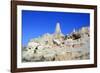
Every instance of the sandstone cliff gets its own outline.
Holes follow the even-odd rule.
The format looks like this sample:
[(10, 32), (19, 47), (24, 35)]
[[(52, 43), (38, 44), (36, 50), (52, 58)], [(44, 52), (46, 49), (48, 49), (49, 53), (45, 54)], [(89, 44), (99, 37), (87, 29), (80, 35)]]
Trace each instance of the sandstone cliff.
[(27, 45), (27, 46), (23, 48), (25, 50), (22, 50), (22, 61), (25, 62), (31, 62), (46, 61), (56, 61), (71, 60), (80, 60), (89, 59), (90, 57), (89, 58), (90, 54), (90, 36), (89, 27), (82, 27), (81, 29), (77, 30), (74, 29), (72, 33), (66, 35), (62, 34), (60, 27), (60, 25), (61, 24), (57, 23), (56, 29), (54, 33), (55, 34), (51, 34), (47, 33), (43, 35), (40, 37), (35, 38), (31, 39), (30, 40)]

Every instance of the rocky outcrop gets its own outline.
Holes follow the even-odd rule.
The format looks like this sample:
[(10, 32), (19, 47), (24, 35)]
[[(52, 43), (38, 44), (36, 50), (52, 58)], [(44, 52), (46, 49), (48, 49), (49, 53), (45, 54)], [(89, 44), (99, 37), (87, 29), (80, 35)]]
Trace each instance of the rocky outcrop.
[(75, 29), (71, 34), (63, 35), (60, 28), (60, 24), (58, 23), (57, 22), (56, 31), (54, 34), (51, 34), (47, 33), (40, 37), (34, 38), (29, 41), (26, 47), (23, 48), (26, 50), (22, 50), (22, 61), (25, 62), (32, 62), (47, 61), (56, 61), (71, 60), (80, 60), (89, 59), (90, 53), (89, 55), (90, 51), (90, 35), (89, 28), (87, 27), (83, 27), (79, 30), (76, 31)]

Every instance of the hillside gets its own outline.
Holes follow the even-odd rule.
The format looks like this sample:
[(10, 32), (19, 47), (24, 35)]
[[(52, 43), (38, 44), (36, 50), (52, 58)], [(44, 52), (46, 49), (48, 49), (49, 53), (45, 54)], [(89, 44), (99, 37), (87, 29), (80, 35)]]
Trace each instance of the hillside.
[(27, 45), (22, 51), (22, 61), (25, 62), (31, 62), (46, 61), (56, 61), (71, 60), (82, 60), (89, 59), (90, 54), (89, 50), (90, 52), (90, 36), (89, 27), (83, 27), (78, 30), (75, 30), (75, 29), (69, 34), (64, 35), (61, 31), (60, 27), (60, 23), (57, 23), (55, 31), (53, 34), (46, 33), (39, 37), (31, 39), (30, 40)]

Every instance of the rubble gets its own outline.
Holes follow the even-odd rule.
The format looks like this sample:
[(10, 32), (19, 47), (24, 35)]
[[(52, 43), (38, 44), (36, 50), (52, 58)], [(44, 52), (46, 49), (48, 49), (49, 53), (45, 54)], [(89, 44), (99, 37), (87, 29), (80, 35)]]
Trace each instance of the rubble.
[(90, 57), (90, 36), (89, 27), (83, 27), (79, 30), (76, 31), (75, 28), (71, 34), (67, 34), (67, 35), (62, 34), (60, 27), (60, 23), (57, 23), (56, 29), (54, 33), (55, 34), (51, 34), (47, 33), (39, 37), (31, 39), (28, 43), (27, 46), (26, 46), (23, 48), (27, 50), (22, 50), (22, 61), (25, 62), (34, 62), (49, 61), (56, 61), (71, 60), (80, 60), (89, 59)]

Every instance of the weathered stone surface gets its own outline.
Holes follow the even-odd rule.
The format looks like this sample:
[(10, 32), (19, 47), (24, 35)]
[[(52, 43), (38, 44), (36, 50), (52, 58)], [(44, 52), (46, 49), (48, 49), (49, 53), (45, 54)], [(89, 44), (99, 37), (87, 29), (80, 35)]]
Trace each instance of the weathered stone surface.
[(90, 34), (89, 29), (88, 27), (84, 27), (81, 29), (77, 31), (76, 32), (75, 28), (71, 34), (63, 35), (60, 28), (60, 24), (58, 23), (57, 22), (57, 26), (55, 31), (54, 34), (51, 34), (47, 33), (39, 37), (31, 39), (28, 43), (27, 46), (23, 47), (25, 48), (22, 48), (26, 50), (22, 50), (22, 61), (25, 62), (33, 62), (48, 61), (56, 61), (71, 60), (80, 60), (89, 59), (90, 55), (90, 36), (89, 36)]

